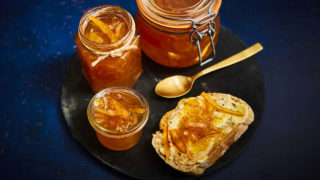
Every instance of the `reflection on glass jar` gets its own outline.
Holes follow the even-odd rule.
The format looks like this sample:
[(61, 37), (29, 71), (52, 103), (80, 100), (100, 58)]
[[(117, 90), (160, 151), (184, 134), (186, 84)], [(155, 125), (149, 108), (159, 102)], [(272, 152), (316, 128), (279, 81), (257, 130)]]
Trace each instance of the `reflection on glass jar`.
[(112, 88), (108, 88), (101, 91), (94, 96), (90, 102), (87, 109), (87, 115), (90, 123), (96, 132), (97, 137), (100, 143), (104, 146), (112, 150), (118, 150), (116, 151), (126, 150), (132, 147), (137, 144), (142, 134), (142, 131), (148, 119), (149, 115), (149, 108), (148, 104), (146, 100), (141, 94), (134, 90), (128, 88), (120, 87), (114, 87)]
[(135, 22), (130, 14), (126, 11), (116, 6), (100, 6), (89, 10), (83, 15), (80, 21), (78, 31), (74, 38), (77, 46), (78, 52), (82, 67), (82, 71), (89, 84), (95, 93), (108, 87), (119, 86), (132, 87), (142, 73), (140, 39), (136, 32)]
[[(212, 52), (217, 42), (220, 26), (220, 17), (218, 13), (221, 4), (221, 0), (178, 0), (174, 1), (160, 0), (137, 0), (139, 11), (136, 18), (137, 28), (141, 36), (142, 49), (149, 58), (162, 65), (170, 67), (188, 67), (196, 64), (208, 57)], [(210, 35), (212, 37), (213, 47), (211, 45)], [(197, 45), (196, 40), (199, 39), (199, 48)], [(210, 36), (206, 31), (209, 30)], [(197, 31), (192, 34), (193, 30)], [(200, 37), (198, 33), (202, 33)]]

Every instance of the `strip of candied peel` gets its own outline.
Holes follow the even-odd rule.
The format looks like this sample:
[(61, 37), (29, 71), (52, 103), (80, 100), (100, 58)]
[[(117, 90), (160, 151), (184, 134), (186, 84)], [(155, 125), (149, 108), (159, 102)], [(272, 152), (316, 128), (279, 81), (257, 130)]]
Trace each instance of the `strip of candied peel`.
[(238, 116), (243, 116), (243, 114), (242, 113), (238, 111), (234, 111), (230, 109), (225, 108), (221, 106), (207, 94), (203, 92), (201, 94), (202, 98), (203, 97), (212, 105), (220, 111), (230, 114)]
[(119, 23), (116, 27), (115, 31), (115, 35), (119, 40), (119, 38), (121, 34), (121, 33), (124, 29), (125, 24), (123, 22)]
[(170, 147), (168, 133), (168, 121), (166, 120), (164, 124), (163, 135), (162, 140), (163, 138), (164, 148), (164, 153), (167, 159), (170, 155)]
[(111, 110), (107, 109), (109, 110), (97, 109), (99, 108), (95, 109), (96, 113), (99, 113), (112, 117), (116, 116), (124, 119), (128, 119), (129, 117), (129, 113), (124, 109), (120, 110), (122, 111), (116, 110)]
[(192, 155), (188, 147), (185, 143), (186, 142), (182, 141), (178, 134), (178, 131), (174, 129), (173, 129), (169, 131), (169, 134), (172, 140), (174, 145), (176, 148), (177, 149), (182, 153), (187, 155), (190, 159), (192, 159)]
[(89, 16), (90, 20), (109, 38), (111, 42), (115, 42), (117, 40), (113, 32), (109, 27), (109, 26), (99, 19), (93, 16)]
[(135, 113), (141, 114), (145, 113), (145, 109), (141, 108), (132, 108), (128, 110), (131, 111)]

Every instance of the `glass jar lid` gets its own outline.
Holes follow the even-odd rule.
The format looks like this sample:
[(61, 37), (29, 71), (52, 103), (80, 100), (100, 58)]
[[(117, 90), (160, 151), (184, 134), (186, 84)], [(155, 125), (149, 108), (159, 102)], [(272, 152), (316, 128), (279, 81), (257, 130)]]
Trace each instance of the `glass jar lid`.
[(160, 29), (163, 29), (170, 32), (183, 32), (192, 30), (192, 21), (197, 22), (205, 19), (203, 18), (209, 14), (217, 14), (219, 9), (221, 5), (221, 0), (161, 0), (136, 0), (141, 14), (145, 19), (154, 26)]
[(197, 11), (205, 6), (208, 2), (208, 0), (202, 1), (204, 0), (177, 0), (173, 1), (163, 0), (149, 0), (150, 4), (157, 10), (160, 12), (167, 14), (169, 14), (174, 17), (179, 16), (185, 16), (187, 17), (195, 11)]

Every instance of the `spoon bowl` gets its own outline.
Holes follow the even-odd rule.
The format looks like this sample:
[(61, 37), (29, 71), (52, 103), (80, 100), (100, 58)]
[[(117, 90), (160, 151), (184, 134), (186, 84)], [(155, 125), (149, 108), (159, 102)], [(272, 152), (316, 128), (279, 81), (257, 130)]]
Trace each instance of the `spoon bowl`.
[[(176, 75), (164, 79), (157, 84), (155, 88), (155, 92), (160, 96), (164, 97), (169, 98), (179, 97), (184, 95), (188, 93), (191, 89), (193, 85), (194, 81), (192, 77), (184, 76), (180, 75)], [(169, 88), (164, 88), (167, 87)]]
[(201, 71), (193, 76), (189, 77), (187, 76), (177, 75), (166, 78), (162, 80), (156, 85), (155, 89), (155, 93), (160, 96), (167, 98), (174, 98), (182, 96), (186, 94), (191, 90), (195, 80), (202, 76), (222, 68), (229, 66), (247, 59), (247, 58), (252, 56), (262, 50), (263, 48), (260, 43), (256, 43), (256, 44), (224, 60)]

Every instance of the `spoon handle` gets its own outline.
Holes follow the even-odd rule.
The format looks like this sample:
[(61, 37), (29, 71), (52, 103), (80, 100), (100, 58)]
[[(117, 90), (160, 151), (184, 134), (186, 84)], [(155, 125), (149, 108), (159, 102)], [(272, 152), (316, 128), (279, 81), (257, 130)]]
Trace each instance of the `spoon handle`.
[(256, 43), (250, 47), (228, 58), (218, 63), (207, 68), (192, 76), (193, 80), (195, 80), (200, 77), (209, 73), (216, 70), (229, 66), (244, 60), (253, 55), (257, 53), (263, 49), (262, 45), (260, 43)]

